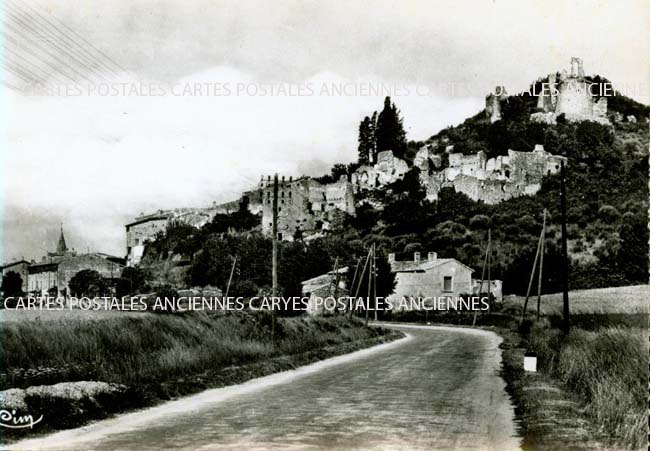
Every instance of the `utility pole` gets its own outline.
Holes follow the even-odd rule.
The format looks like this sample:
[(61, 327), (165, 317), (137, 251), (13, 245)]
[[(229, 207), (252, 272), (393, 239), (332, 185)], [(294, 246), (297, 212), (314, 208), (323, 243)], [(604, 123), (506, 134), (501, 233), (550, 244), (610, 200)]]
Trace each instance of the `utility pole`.
[[(368, 287), (365, 314), (365, 324), (367, 327), (369, 320), (369, 302), (371, 290), (372, 274), (372, 268), (371, 266), (369, 273)], [(373, 244), (370, 251), (369, 256), (369, 261), (372, 261), (374, 258), (374, 244)]]
[(491, 301), (491, 252), (492, 254), (491, 247), (491, 227), (488, 230), (488, 238), (487, 257), (487, 261), (488, 283), (487, 291), (488, 297), (488, 314), (491, 313), (492, 302)]
[(563, 329), (565, 333), (568, 333), (570, 329), (569, 306), (568, 283), (568, 260), (566, 214), (566, 174), (564, 161), (561, 161), (561, 217), (562, 225), (561, 229), (562, 233), (562, 246), (563, 280)]
[(354, 301), (352, 302), (355, 302), (355, 309), (350, 309), (350, 319), (352, 316), (354, 311), (356, 311), (356, 300), (358, 296), (365, 273), (366, 270), (370, 259), (370, 251), (369, 251), (361, 274), (355, 291)]
[[(358, 271), (362, 257), (359, 257), (356, 265), (355, 270), (351, 284), (349, 288), (349, 294), (351, 294), (354, 289), (355, 284), (357, 277)], [(351, 303), (349, 306), (350, 312), (350, 316), (351, 318), (352, 307)]]
[[(333, 295), (336, 300), (338, 297), (338, 286), (339, 282), (338, 271), (338, 257), (336, 257), (335, 260), (334, 264), (333, 273), (334, 273), (330, 283), (330, 292), (331, 292), (332, 284), (333, 282), (334, 286)], [(335, 308), (333, 313), (336, 315), (337, 313), (337, 309)]]
[[(482, 291), (485, 275), (486, 269), (488, 262), (488, 257), (490, 249), (491, 243), (491, 227), (488, 231), (488, 242), (486, 247), (486, 251), (482, 268), (481, 279), (479, 286), (479, 290), (478, 295), (480, 299)], [(474, 312), (472, 326), (475, 326), (477, 318), (478, 311), (476, 309)]]
[(227, 299), (233, 276), (236, 264), (237, 259), (236, 255), (233, 260), (233, 262), (230, 273), (229, 278), (227, 285), (225, 295), (226, 301), (227, 303)]
[(543, 271), (543, 265), (545, 249), (546, 218), (547, 211), (548, 210), (544, 209), (543, 216), (543, 222), (541, 243), (540, 252), (540, 265), (538, 277), (537, 303), (536, 319), (538, 322), (540, 317), (541, 299), (541, 294)]
[(374, 316), (374, 321), (376, 322), (378, 321), (377, 302), (377, 275), (376, 252), (376, 248), (374, 244), (373, 246), (373, 282), (374, 304), (374, 309), (375, 307)]
[(542, 231), (539, 238), (534, 261), (530, 277), (526, 295), (523, 309), (522, 314), (521, 322), (523, 323), (526, 314), (528, 301), (530, 296), (531, 291), (538, 260), (542, 243), (543, 235), (543, 231)]
[[(278, 236), (278, 176), (277, 172), (274, 176), (273, 190), (272, 213), (272, 295), (274, 298), (278, 296), (277, 265), (278, 243), (277, 244)], [(274, 348), (275, 346), (276, 313), (272, 306), (272, 342)]]

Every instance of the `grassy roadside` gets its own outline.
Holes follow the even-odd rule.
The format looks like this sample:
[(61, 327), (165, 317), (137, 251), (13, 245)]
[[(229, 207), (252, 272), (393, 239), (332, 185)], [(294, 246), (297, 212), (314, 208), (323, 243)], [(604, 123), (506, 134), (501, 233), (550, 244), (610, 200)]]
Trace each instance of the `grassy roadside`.
[[(585, 450), (589, 449), (634, 450), (646, 449), (648, 433), (647, 416), (647, 336), (638, 328), (607, 327), (596, 331), (588, 331), (575, 327), (567, 336), (543, 323), (532, 326), (528, 334), (521, 334), (511, 329), (495, 329), (505, 338), (502, 344), (503, 374), (507, 388), (515, 403), (524, 440), (524, 450)], [(523, 356), (526, 349), (534, 349), (538, 355), (539, 374), (523, 372)]]
[(17, 410), (36, 416), (43, 414), (43, 421), (32, 429), (3, 429), (1, 441), (8, 442), (31, 435), (80, 426), (91, 420), (105, 418), (113, 414), (156, 404), (162, 401), (212, 388), (227, 386), (392, 340), (402, 336), (399, 332), (365, 326), (359, 321), (342, 317), (318, 317), (278, 318), (276, 344), (272, 345), (270, 327), (270, 315), (241, 313), (217, 316), (193, 313), (185, 315), (148, 315), (140, 317), (111, 318), (98, 321), (86, 320), (8, 323), (3, 325), (2, 359), (4, 372), (0, 376), (0, 408)]
[[(647, 450), (648, 428), (648, 321), (647, 300), (650, 293), (648, 286), (633, 286), (570, 292), (572, 328), (568, 337), (559, 330), (562, 295), (542, 296), (541, 317), (538, 322), (527, 321), (520, 327), (523, 298), (511, 298), (496, 307), (494, 313), (478, 315), (477, 325), (502, 335), (502, 374), (513, 401), (524, 450)], [(403, 320), (470, 327), (474, 315), (451, 312), (425, 316), (420, 312), (401, 315)], [(528, 350), (538, 353), (538, 373), (526, 373), (523, 369), (524, 353)]]

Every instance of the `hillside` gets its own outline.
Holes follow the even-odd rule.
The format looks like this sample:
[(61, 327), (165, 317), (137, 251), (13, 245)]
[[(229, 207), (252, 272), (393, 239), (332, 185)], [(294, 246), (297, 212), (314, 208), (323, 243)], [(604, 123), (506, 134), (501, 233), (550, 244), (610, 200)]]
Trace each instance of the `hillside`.
[[(506, 293), (525, 293), (541, 226), (543, 210), (548, 209), (547, 253), (545, 259), (544, 292), (560, 291), (559, 175), (544, 176), (537, 194), (518, 196), (492, 205), (473, 200), (449, 187), (441, 187), (436, 199), (429, 199), (419, 178), (420, 170), (413, 162), (416, 152), (424, 146), (440, 156), (442, 166), (449, 165), (449, 151), (470, 155), (482, 151), (490, 158), (507, 154), (509, 149), (529, 153), (539, 143), (551, 154), (567, 158), (568, 226), (572, 289), (627, 285), (647, 282), (648, 216), (648, 122), (650, 108), (615, 92), (608, 100), (609, 107), (593, 120), (581, 120), (539, 109), (546, 101), (528, 93), (497, 99), (500, 116), (496, 121), (489, 107), (455, 127), (446, 128), (424, 142), (405, 142), (398, 155), (408, 163), (408, 170), (403, 177), (372, 190), (362, 190), (355, 193), (356, 213), (310, 237), (295, 236), (295, 242), (280, 242), (281, 286), (285, 294), (299, 294), (301, 281), (330, 270), (338, 257), (338, 264), (355, 266), (370, 242), (376, 243), (382, 261), (390, 253), (396, 253), (398, 259), (410, 259), (415, 251), (436, 251), (440, 256), (456, 258), (474, 268), (479, 277), (489, 228), (492, 232), (493, 248), (491, 277), (503, 280)], [(185, 227), (170, 229), (147, 248), (145, 264), (154, 265), (156, 261), (177, 259), (185, 262), (186, 284), (226, 286), (232, 260), (236, 255), (241, 268), (234, 283), (243, 291), (253, 293), (270, 285), (270, 239), (260, 234), (259, 217), (242, 211), (229, 215), (220, 215), (199, 230)], [(349, 179), (364, 162), (347, 166), (335, 165), (330, 176), (320, 177), (320, 183), (331, 183), (347, 172)], [(393, 127), (402, 128), (398, 109), (387, 99), (394, 122)], [(532, 120), (531, 115), (553, 116), (553, 122)], [(594, 83), (605, 83), (606, 79), (597, 76), (581, 78)], [(549, 78), (540, 78), (530, 88), (545, 82)]]

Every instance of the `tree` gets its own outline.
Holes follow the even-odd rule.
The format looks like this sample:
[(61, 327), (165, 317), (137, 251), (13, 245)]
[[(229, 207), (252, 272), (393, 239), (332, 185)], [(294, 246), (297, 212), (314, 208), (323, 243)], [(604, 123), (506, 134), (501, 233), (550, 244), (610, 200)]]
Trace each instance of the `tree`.
[(361, 164), (369, 164), (374, 152), (373, 134), (371, 120), (367, 115), (361, 122), (359, 126), (358, 147), (358, 162)]
[(151, 278), (150, 272), (144, 269), (137, 267), (127, 267), (122, 270), (121, 278), (117, 280), (116, 289), (116, 296), (121, 297), (127, 295), (131, 295), (145, 291), (150, 289), (148, 282)]
[(3, 276), (2, 281), (1, 290), (5, 297), (18, 297), (23, 295), (22, 288), (23, 282), (22, 278), (19, 273), (13, 271), (9, 271)]
[(395, 157), (403, 158), (407, 148), (406, 134), (403, 127), (403, 120), (398, 109), (391, 101), (390, 97), (386, 97), (384, 103), (384, 107), (377, 117), (377, 123), (375, 132), (376, 142), (376, 148), (377, 152), (392, 150)]
[(85, 269), (78, 272), (70, 279), (69, 286), (71, 294), (76, 297), (85, 296), (92, 297), (105, 295), (107, 287), (104, 279), (96, 270)]
[(639, 214), (625, 213), (624, 220), (619, 229), (620, 241), (620, 246), (617, 257), (619, 267), (628, 280), (635, 283), (643, 283), (647, 282), (648, 276), (648, 218), (644, 213)]
[(372, 157), (372, 162), (377, 162), (377, 138), (376, 134), (377, 128), (377, 122), (378, 116), (377, 111), (374, 111), (372, 116), (370, 119), (370, 143), (371, 141), (370, 153)]

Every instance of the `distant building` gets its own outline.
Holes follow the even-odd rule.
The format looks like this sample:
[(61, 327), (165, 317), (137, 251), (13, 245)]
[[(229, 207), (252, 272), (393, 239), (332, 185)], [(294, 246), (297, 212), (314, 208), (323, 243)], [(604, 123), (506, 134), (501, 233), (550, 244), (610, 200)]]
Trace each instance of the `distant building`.
[(126, 266), (135, 266), (141, 262), (146, 243), (154, 241), (157, 235), (165, 232), (172, 223), (180, 223), (199, 228), (211, 221), (218, 214), (228, 214), (236, 212), (244, 200), (248, 201), (247, 207), (253, 212), (260, 209), (259, 205), (253, 201), (258, 198), (245, 195), (237, 201), (229, 202), (204, 208), (180, 208), (168, 210), (159, 210), (155, 213), (138, 215), (132, 222), (125, 225), (126, 231)]
[(68, 249), (62, 228), (58, 242), (56, 252), (48, 253), (39, 264), (31, 262), (26, 266), (25, 291), (31, 295), (70, 296), (69, 283), (73, 276), (82, 270), (88, 269), (96, 271), (105, 278), (110, 279), (120, 278), (125, 259), (100, 253), (93, 253), (79, 254)]
[(312, 315), (317, 314), (322, 314), (323, 310), (322, 306), (316, 306), (316, 298), (339, 297), (348, 296), (348, 291), (346, 287), (346, 277), (348, 270), (347, 266), (338, 269), (336, 272), (332, 271), (322, 275), (301, 282), (302, 288), (302, 296), (309, 297), (307, 313)]
[[(335, 222), (343, 220), (345, 214), (355, 215), (353, 186), (345, 176), (333, 183), (323, 184), (309, 177), (300, 177), (296, 178), (283, 176), (278, 180), (278, 222), (277, 227), (279, 240), (292, 241), (298, 232), (312, 233), (326, 230)], [(273, 224), (273, 180), (271, 176), (263, 177), (259, 183), (259, 199), (262, 203), (262, 232), (267, 235), (272, 234)]]
[(483, 280), (483, 287), (481, 288), (481, 279), (473, 279), (472, 282), (473, 290), (472, 288), (472, 293), (478, 295), (479, 293), (479, 289), (484, 293), (490, 292), (494, 297), (497, 302), (503, 302), (503, 282), (500, 280), (493, 280), (489, 281), (489, 290), (488, 287), (488, 280)]
[(70, 296), (69, 282), (77, 273), (83, 270), (94, 270), (107, 280), (119, 278), (124, 267), (124, 259), (99, 253), (88, 253), (69, 255), (55, 261), (33, 264), (28, 267), (28, 293), (36, 295)]
[(388, 254), (392, 272), (396, 274), (396, 284), (394, 293), (387, 298), (396, 306), (403, 297), (407, 298), (412, 297), (419, 298), (457, 297), (472, 294), (472, 277), (473, 269), (453, 258), (439, 258), (435, 252), (429, 252), (427, 258), (422, 260), (419, 252), (415, 252), (413, 260), (403, 261), (395, 261), (395, 254)]
[(6, 264), (2, 266), (2, 275), (3, 277), (10, 272), (14, 272), (21, 276), (22, 282), (22, 291), (25, 292), (27, 291), (28, 276), (28, 268), (31, 263), (32, 262), (22, 259)]

